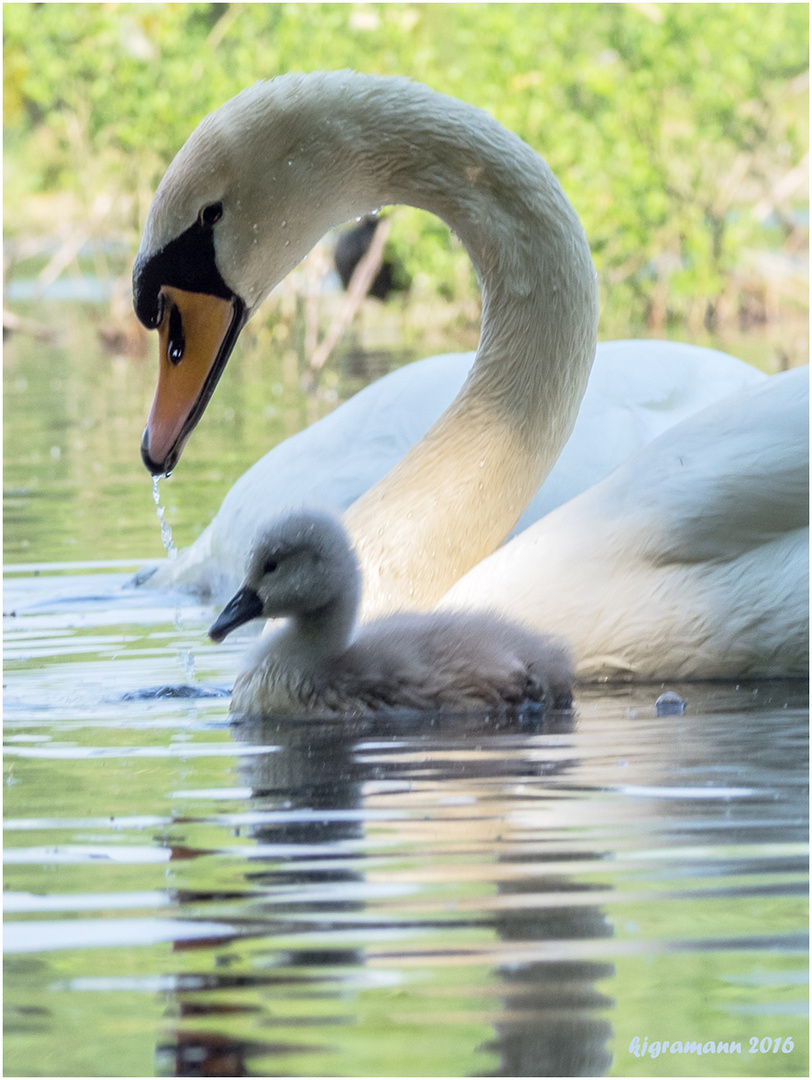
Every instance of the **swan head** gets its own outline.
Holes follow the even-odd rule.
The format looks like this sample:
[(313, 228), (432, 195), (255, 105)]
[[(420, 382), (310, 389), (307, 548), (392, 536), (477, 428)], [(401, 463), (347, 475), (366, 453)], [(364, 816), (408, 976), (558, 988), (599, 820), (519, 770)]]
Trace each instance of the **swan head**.
[(142, 440), (142, 459), (153, 476), (171, 472), (218, 382), (242, 328), (273, 287), (291, 271), (329, 228), (355, 213), (355, 206), (343, 206), (329, 186), (341, 169), (335, 162), (334, 146), (324, 125), (324, 100), (318, 76), (288, 75), (250, 87), (205, 118), (190, 136), (164, 174), (149, 211), (133, 271), (133, 303), (140, 322), (159, 333), (159, 381)]
[(360, 597), (360, 575), (356, 559), (344, 528), (332, 515), (316, 511), (304, 511), (289, 516), (261, 530), (250, 553), (244, 583), (209, 629), (209, 636), (218, 643), (235, 628), (255, 618), (299, 617), (319, 617), (326, 611), (339, 607), (347, 614), (347, 621), (353, 622)]

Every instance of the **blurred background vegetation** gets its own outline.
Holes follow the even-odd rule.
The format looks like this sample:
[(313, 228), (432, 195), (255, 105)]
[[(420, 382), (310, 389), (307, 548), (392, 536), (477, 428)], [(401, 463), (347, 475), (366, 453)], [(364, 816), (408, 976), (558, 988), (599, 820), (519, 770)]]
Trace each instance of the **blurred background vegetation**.
[[(112, 312), (125, 320), (129, 302), (128, 271), (151, 196), (167, 164), (200, 118), (245, 86), (284, 71), (347, 67), (369, 72), (405, 74), (482, 107), (543, 154), (560, 177), (586, 228), (601, 282), (604, 337), (643, 332), (688, 337), (786, 320), (805, 324), (808, 305), (808, 9), (806, 4), (217, 4), (5, 4), (4, 9), (4, 218), (7, 277), (34, 267), (40, 289), (77, 270), (77, 259), (92, 251), (96, 274), (118, 276)], [(424, 214), (403, 209), (393, 217), (388, 242), (421, 299), (442, 298), (476, 314), (476, 286), (465, 256), (443, 225)], [(807, 343), (801, 331), (780, 347), (792, 354), (777, 361), (803, 362)]]

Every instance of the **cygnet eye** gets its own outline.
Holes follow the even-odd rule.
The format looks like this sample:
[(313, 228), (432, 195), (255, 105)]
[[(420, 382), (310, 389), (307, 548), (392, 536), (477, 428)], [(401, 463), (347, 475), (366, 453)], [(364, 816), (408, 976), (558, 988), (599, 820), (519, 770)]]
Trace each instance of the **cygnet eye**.
[(278, 567), (278, 561), (275, 559), (270, 559), (265, 562), (263, 569), (263, 574), (269, 574), (274, 572)]
[(199, 214), (199, 221), (202, 226), (207, 227), (211, 227), (220, 220), (223, 214), (223, 206), (222, 202), (217, 202), (206, 206), (202, 208)]

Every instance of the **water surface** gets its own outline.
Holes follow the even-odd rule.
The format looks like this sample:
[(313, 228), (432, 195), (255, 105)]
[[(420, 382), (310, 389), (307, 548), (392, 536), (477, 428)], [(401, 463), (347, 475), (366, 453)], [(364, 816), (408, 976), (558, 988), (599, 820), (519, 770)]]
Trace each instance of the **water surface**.
[[(669, 686), (686, 700), (685, 715), (657, 717), (654, 703), (663, 686), (582, 690), (572, 711), (525, 718), (414, 716), (364, 722), (270, 720), (229, 725), (225, 697), (246, 639), (205, 644), (212, 608), (125, 586), (129, 574), (100, 564), (80, 571), (6, 574), (5, 1075), (807, 1075), (806, 687), (799, 683)], [(637, 1057), (628, 1050), (634, 1040), (701, 1045), (706, 1051)]]

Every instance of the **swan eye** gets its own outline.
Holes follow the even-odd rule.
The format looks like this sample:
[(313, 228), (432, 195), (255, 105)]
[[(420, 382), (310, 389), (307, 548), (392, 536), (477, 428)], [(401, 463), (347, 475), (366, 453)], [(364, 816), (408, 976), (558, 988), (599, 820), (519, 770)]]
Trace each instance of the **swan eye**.
[(170, 362), (174, 365), (179, 364), (183, 357), (185, 346), (185, 340), (180, 312), (176, 306), (172, 306), (169, 317), (169, 326), (167, 344), (167, 355)]
[(220, 220), (223, 214), (223, 206), (222, 201), (209, 205), (201, 209), (199, 216), (199, 222), (204, 227), (211, 227)]
[(268, 574), (272, 573), (277, 570), (278, 565), (278, 561), (274, 559), (268, 559), (264, 565), (263, 570), (263, 574)]

